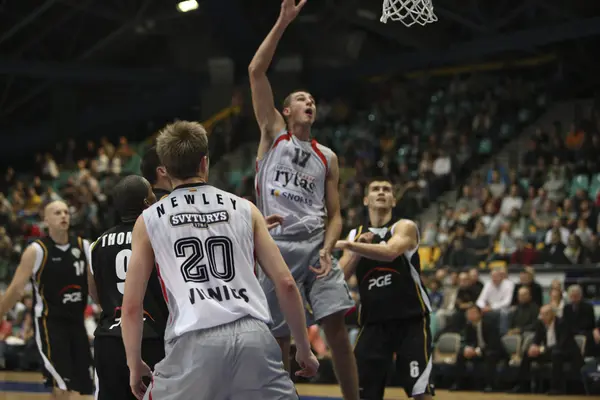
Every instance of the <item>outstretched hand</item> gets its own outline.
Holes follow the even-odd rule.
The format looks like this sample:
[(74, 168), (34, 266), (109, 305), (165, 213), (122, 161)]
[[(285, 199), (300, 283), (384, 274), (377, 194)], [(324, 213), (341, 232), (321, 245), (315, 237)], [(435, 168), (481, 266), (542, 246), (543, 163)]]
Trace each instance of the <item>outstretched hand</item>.
[(275, 214), (265, 217), (265, 221), (267, 225), (268, 230), (275, 228), (277, 226), (282, 224), (284, 219), (281, 215)]
[(296, 4), (296, 0), (283, 0), (281, 5), (280, 20), (285, 23), (290, 23), (296, 18), (300, 11), (304, 6), (308, 0), (301, 0)]

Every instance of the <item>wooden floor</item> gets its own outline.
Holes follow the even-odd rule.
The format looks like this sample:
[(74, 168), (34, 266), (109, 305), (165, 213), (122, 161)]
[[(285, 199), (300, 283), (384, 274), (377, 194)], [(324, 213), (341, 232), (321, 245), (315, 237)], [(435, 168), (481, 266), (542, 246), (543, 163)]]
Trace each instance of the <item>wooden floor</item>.
[[(0, 372), (0, 400), (24, 400), (49, 399), (48, 393), (43, 393), (42, 378), (40, 374), (30, 373)], [(484, 394), (476, 392), (457, 392), (437, 391), (435, 399), (444, 400), (474, 400), (478, 399), (493, 400), (518, 400), (522, 399), (531, 400), (537, 400), (548, 399), (548, 396), (542, 395), (520, 395), (498, 394)], [(340, 390), (336, 386), (326, 385), (299, 385), (297, 389), (301, 396), (301, 400), (316, 400), (341, 399)], [(386, 391), (385, 400), (407, 399), (407, 397), (401, 389), (392, 388)], [(567, 400), (591, 399), (593, 397), (577, 396), (560, 396), (560, 399)], [(92, 400), (94, 396), (72, 396), (73, 400), (78, 398), (88, 400)]]

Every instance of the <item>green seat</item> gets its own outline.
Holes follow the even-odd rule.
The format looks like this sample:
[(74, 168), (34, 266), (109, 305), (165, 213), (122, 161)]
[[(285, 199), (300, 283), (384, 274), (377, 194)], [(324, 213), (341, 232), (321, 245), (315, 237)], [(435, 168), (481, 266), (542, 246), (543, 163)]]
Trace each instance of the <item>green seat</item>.
[(595, 174), (592, 178), (589, 188), (589, 195), (590, 199), (595, 200), (600, 192), (600, 172), (599, 174)]
[(570, 193), (571, 196), (574, 196), (577, 190), (581, 189), (586, 191), (588, 190), (590, 186), (589, 177), (586, 175), (576, 175), (571, 182)]

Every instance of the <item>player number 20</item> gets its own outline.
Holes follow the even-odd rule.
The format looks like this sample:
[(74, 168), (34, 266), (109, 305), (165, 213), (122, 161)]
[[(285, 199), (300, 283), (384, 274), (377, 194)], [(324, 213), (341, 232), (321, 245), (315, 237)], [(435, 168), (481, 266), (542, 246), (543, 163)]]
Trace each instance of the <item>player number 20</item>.
[(412, 361), (411, 363), (410, 361), (409, 367), (410, 371), (409, 372), (411, 377), (414, 378), (418, 378), (420, 374), (418, 361)]
[(122, 294), (124, 294), (124, 291), (126, 275), (127, 270), (129, 261), (131, 257), (132, 251), (129, 249), (123, 249), (117, 253), (115, 260), (116, 275), (118, 280), (116, 286), (117, 284), (117, 290)]
[[(233, 249), (233, 245), (230, 239), (224, 236), (214, 236), (208, 238), (203, 242), (199, 239), (195, 237), (183, 238), (176, 241), (174, 245), (174, 249), (176, 257), (185, 259), (181, 267), (181, 272), (186, 282), (191, 282), (200, 283), (209, 281), (209, 271), (212, 276), (225, 282), (231, 281), (235, 276)], [(221, 262), (217, 262), (217, 255), (221, 256)], [(206, 258), (209, 264), (203, 263)]]

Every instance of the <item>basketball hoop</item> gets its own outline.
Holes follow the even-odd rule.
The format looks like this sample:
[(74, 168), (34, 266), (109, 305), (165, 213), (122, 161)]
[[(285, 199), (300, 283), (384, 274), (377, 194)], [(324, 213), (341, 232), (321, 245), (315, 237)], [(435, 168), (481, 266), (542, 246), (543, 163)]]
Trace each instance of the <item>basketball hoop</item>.
[(410, 27), (416, 23), (423, 26), (429, 23), (436, 22), (438, 19), (434, 12), (432, 0), (383, 0), (382, 15), (380, 21), (387, 24), (387, 20), (398, 21), (402, 22), (405, 26)]

